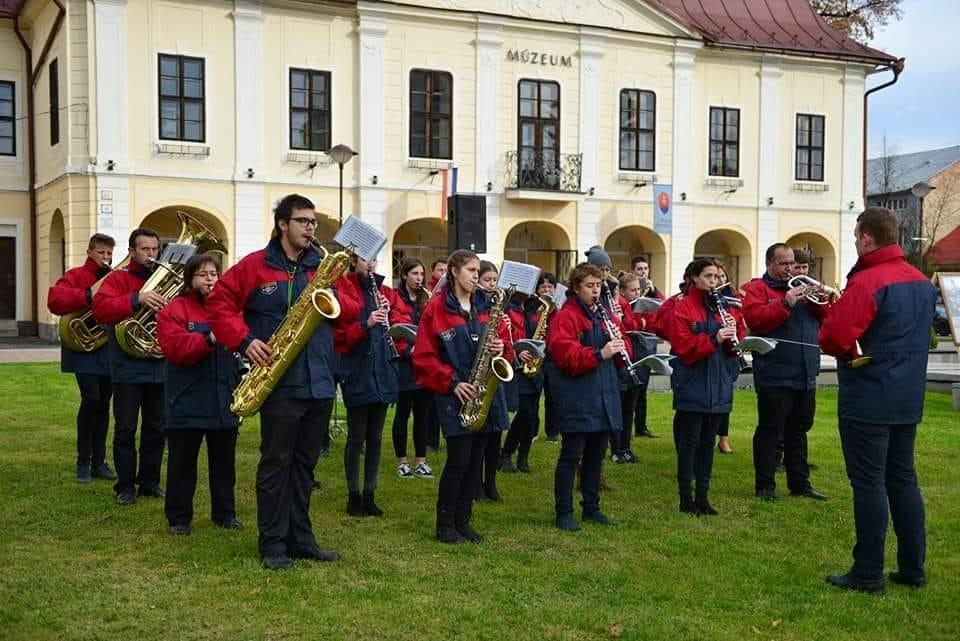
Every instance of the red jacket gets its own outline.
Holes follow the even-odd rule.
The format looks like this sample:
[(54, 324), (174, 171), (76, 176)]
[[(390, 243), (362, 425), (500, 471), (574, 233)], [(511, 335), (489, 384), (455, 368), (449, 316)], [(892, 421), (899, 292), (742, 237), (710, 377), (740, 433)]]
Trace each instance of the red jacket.
[[(362, 300), (362, 307), (359, 311), (357, 322), (346, 324), (337, 324), (334, 328), (334, 341), (336, 352), (346, 354), (368, 338), (369, 330), (366, 325), (367, 319), (374, 309), (369, 294), (369, 286), (366, 281), (366, 276), (361, 280), (359, 273), (354, 271), (346, 273), (343, 279), (348, 280), (354, 291), (359, 304)], [(376, 275), (379, 285), (378, 292), (387, 299), (390, 308), (389, 317), (389, 324), (412, 324), (412, 311), (396, 290), (383, 283), (385, 278), (381, 275)], [(403, 352), (405, 347), (402, 341), (397, 344), (398, 351)]]
[(683, 297), (683, 292), (678, 292), (665, 300), (654, 314), (652, 330), (659, 338), (669, 341), (669, 330), (671, 326), (673, 310), (676, 305)]
[[(708, 358), (718, 350), (718, 346), (714, 339), (716, 332), (723, 325), (719, 313), (707, 308), (708, 298), (704, 290), (691, 286), (682, 298), (677, 298), (670, 313), (669, 323), (665, 329), (674, 354), (686, 365), (692, 365), (701, 360)], [(745, 325), (741, 311), (734, 307), (727, 307), (737, 324), (737, 338), (742, 341), (745, 336)], [(732, 350), (728, 349), (728, 355), (732, 355)]]
[(88, 257), (83, 265), (69, 270), (48, 290), (47, 306), (51, 313), (60, 316), (81, 310), (91, 305), (93, 298), (90, 289), (97, 281), (109, 272), (110, 268), (100, 265), (93, 259)]

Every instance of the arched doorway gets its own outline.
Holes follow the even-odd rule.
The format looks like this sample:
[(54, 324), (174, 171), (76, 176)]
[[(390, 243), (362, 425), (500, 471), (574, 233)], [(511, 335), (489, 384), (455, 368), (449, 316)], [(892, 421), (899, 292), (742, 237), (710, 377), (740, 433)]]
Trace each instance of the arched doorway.
[[(155, 210), (147, 215), (140, 224), (141, 227), (147, 227), (157, 232), (161, 240), (161, 252), (168, 243), (174, 242), (178, 239), (180, 232), (180, 222), (176, 212), (182, 212), (201, 223), (216, 235), (224, 247), (230, 248), (230, 243), (224, 226), (218, 217), (211, 213), (195, 207), (179, 205), (174, 205)], [(224, 269), (228, 266), (228, 262), (235, 262), (240, 257), (224, 256), (222, 260)], [(118, 263), (119, 259), (113, 262)]]
[(518, 224), (509, 230), (504, 247), (504, 259), (535, 265), (545, 272), (553, 272), (561, 282), (566, 279), (571, 269), (577, 264), (577, 251), (570, 248), (570, 241), (565, 231), (559, 226), (553, 223), (540, 221), (530, 221)]
[(804, 249), (811, 253), (812, 259), (809, 275), (813, 278), (832, 287), (840, 280), (837, 271), (836, 254), (832, 245), (828, 239), (816, 233), (806, 232), (795, 234), (786, 241), (787, 245), (795, 249)]
[(431, 262), (438, 258), (446, 258), (450, 253), (447, 246), (446, 228), (443, 222), (437, 218), (419, 218), (402, 223), (394, 233), (392, 247), (393, 276), (398, 279), (403, 260), (409, 257), (416, 257), (422, 260), (429, 275)]
[(58, 209), (54, 211), (51, 223), (48, 241), (49, 275), (49, 283), (51, 286), (65, 273), (66, 257), (66, 251), (64, 221), (61, 211)]
[(750, 244), (747, 238), (739, 232), (727, 229), (720, 229), (707, 232), (701, 235), (696, 241), (694, 249), (694, 258), (711, 257), (720, 261), (724, 266), (732, 282), (738, 286), (748, 281), (752, 276), (752, 253)]
[(611, 258), (613, 274), (622, 271), (629, 271), (633, 257), (643, 256), (650, 264), (652, 281), (663, 291), (667, 290), (666, 275), (666, 253), (663, 241), (657, 234), (648, 228), (637, 225), (618, 228), (608, 236), (604, 244), (604, 249)]

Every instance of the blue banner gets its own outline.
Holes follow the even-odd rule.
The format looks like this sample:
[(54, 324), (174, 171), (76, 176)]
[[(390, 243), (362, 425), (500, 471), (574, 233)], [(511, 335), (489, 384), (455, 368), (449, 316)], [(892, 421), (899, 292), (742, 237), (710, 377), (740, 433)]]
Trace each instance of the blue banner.
[(666, 234), (672, 234), (672, 185), (654, 184), (653, 189), (653, 205), (654, 209), (653, 216), (653, 225), (655, 233)]

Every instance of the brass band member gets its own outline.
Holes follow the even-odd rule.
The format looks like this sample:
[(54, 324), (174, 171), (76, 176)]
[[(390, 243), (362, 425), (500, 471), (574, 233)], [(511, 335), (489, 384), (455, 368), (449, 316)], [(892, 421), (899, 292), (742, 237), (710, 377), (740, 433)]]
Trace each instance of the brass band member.
[[(112, 325), (129, 317), (143, 306), (158, 312), (169, 302), (156, 291), (140, 291), (154, 269), (160, 246), (159, 236), (150, 228), (137, 228), (130, 233), (129, 244), (130, 262), (126, 268), (111, 272), (93, 297), (92, 308), (95, 319), (107, 327), (111, 375), (114, 393), (113, 404), (115, 422), (113, 453), (118, 478), (114, 487), (118, 505), (130, 505), (136, 502), (135, 485), (139, 496), (165, 497), (160, 485), (161, 464), (163, 455), (165, 421), (164, 378), (165, 362), (160, 358), (136, 359), (120, 349)], [(139, 457), (139, 473), (136, 437), (138, 417), (141, 421)], [(163, 355), (158, 345), (155, 354)]]
[[(739, 294), (734, 288), (723, 264), (718, 261), (718, 289), (721, 295), (723, 296), (733, 304), (740, 306), (742, 311), (742, 304), (739, 298)], [(717, 447), (719, 452), (723, 454), (732, 454), (733, 451), (730, 445), (729, 436), (730, 412), (724, 415), (718, 428), (718, 432)]]
[[(633, 416), (635, 435), (639, 437), (650, 438), (660, 438), (650, 430), (647, 421), (647, 396), (649, 381), (649, 376), (647, 381), (639, 386), (636, 396)], [(640, 295), (665, 301), (665, 295), (652, 282), (649, 262), (645, 256), (637, 256), (631, 259), (631, 269), (641, 282), (646, 282), (649, 289), (645, 291), (641, 289)], [(643, 320), (638, 329), (653, 333), (655, 329), (653, 322), (656, 312), (649, 312), (641, 315)], [(656, 350), (656, 345), (652, 342), (647, 345), (648, 350)], [(630, 425), (625, 425), (624, 430), (630, 429)]]
[[(260, 407), (261, 444), (256, 484), (260, 556), (266, 569), (286, 569), (292, 566), (291, 557), (333, 562), (339, 555), (318, 548), (309, 516), (310, 495), (314, 486), (313, 471), (321, 449), (324, 426), (328, 425), (335, 395), (335, 367), (332, 324), (323, 321)], [(281, 200), (274, 210), (274, 233), (266, 248), (248, 255), (224, 273), (207, 302), (212, 331), (226, 348), (241, 353), (255, 365), (268, 366), (274, 356), (267, 342), (314, 275), (320, 261), (320, 254), (312, 244), (318, 223), (313, 202), (302, 196), (292, 193)], [(334, 286), (342, 310), (334, 325), (356, 323), (359, 309), (352, 286), (343, 277)]]
[[(503, 500), (496, 485), (496, 476), (499, 468), (502, 431), (509, 429), (509, 423), (498, 424), (489, 427), (481, 463), (481, 480), (476, 493), (477, 500), (497, 502)], [(496, 290), (499, 274), (498, 267), (489, 261), (480, 260), (479, 288), (487, 293)], [(508, 413), (516, 411), (519, 400), (518, 377), (514, 376), (512, 381), (499, 383), (504, 393)], [(507, 325), (509, 340), (505, 346), (505, 352), (512, 354), (512, 345), (516, 330), (508, 313), (514, 301), (507, 301), (503, 320)]]
[[(91, 352), (75, 351), (61, 342), (61, 371), (74, 374), (81, 397), (77, 418), (77, 451), (76, 482), (89, 484), (91, 477), (115, 481), (116, 476), (107, 464), (105, 458), (112, 384), (110, 377), (108, 350), (105, 345)], [(98, 233), (91, 237), (88, 244), (86, 261), (83, 265), (69, 270), (48, 290), (47, 303), (50, 313), (62, 316), (89, 308), (104, 276), (109, 273), (115, 241), (112, 237)]]
[(170, 532), (176, 535), (190, 535), (200, 445), (206, 440), (212, 522), (220, 528), (239, 529), (243, 526), (236, 516), (234, 495), (235, 477), (235, 451), (239, 419), (229, 410), (233, 391), (239, 381), (239, 364), (235, 355), (218, 342), (210, 327), (206, 301), (219, 279), (220, 263), (214, 254), (191, 256), (184, 269), (184, 278), (187, 288), (157, 315), (157, 339), (167, 356), (166, 383), (168, 462), (165, 510)]

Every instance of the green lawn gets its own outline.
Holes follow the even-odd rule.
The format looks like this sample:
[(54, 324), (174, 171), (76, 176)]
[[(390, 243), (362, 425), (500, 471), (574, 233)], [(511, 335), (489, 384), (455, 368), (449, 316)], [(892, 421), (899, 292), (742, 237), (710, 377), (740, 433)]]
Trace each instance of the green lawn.
[[(257, 454), (257, 421), (244, 424), (238, 451), (238, 509), (247, 529), (232, 533), (210, 527), (205, 477), (201, 481), (193, 536), (180, 538), (167, 535), (161, 502), (142, 498), (133, 508), (115, 508), (110, 485), (102, 481), (81, 487), (74, 482), (74, 418), (78, 395), (72, 378), (44, 365), (0, 365), (0, 630), (0, 639), (389, 639), (633, 639), (956, 640), (960, 635), (960, 437), (948, 395), (930, 394), (918, 444), (918, 466), (928, 512), (928, 587), (918, 592), (891, 585), (884, 597), (839, 592), (827, 586), (822, 577), (848, 568), (853, 534), (851, 492), (844, 473), (835, 420), (835, 391), (821, 390), (818, 420), (809, 440), (816, 487), (833, 498), (825, 504), (790, 498), (771, 506), (754, 500), (750, 440), (756, 412), (753, 393), (738, 392), (731, 430), (734, 455), (715, 459), (712, 500), (721, 516), (696, 519), (677, 512), (672, 439), (635, 442), (641, 465), (605, 467), (615, 490), (603, 496), (604, 510), (621, 521), (616, 528), (585, 527), (579, 534), (562, 533), (552, 527), (552, 475), (558, 446), (539, 441), (533, 446), (532, 475), (500, 475), (503, 504), (477, 506), (474, 525), (488, 538), (482, 545), (441, 546), (432, 539), (436, 481), (397, 479), (386, 433), (378, 501), (388, 514), (382, 519), (357, 519), (346, 516), (341, 440), (317, 468), (323, 488), (313, 496), (312, 516), (320, 545), (338, 550), (344, 558), (336, 564), (297, 563), (293, 571), (272, 574), (261, 569), (257, 556), (253, 484)], [(669, 436), (670, 396), (658, 393), (650, 399), (651, 428)], [(888, 567), (895, 563), (893, 536), (888, 539)], [(443, 454), (431, 461), (439, 474)]]

